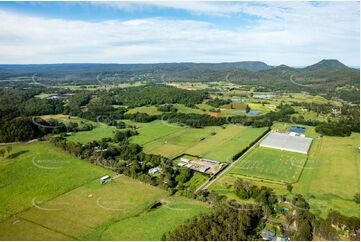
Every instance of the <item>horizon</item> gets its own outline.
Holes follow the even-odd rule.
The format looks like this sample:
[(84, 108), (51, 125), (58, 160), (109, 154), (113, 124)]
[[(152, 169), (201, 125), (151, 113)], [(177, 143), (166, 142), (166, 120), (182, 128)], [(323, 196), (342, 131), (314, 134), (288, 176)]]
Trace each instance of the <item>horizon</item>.
[(276, 66), (284, 64), (293, 67), (304, 67), (318, 62), (323, 59), (336, 59), (350, 67), (359, 67), (360, 52), (359, 39), (359, 2), (208, 2), (202, 1), (162, 2), (83, 2), (0, 2), (0, 21), (7, 24), (0, 25), (0, 52), (2, 53), (1, 64), (73, 64), (77, 63), (114, 64), (194, 63), (225, 63), (245, 61), (261, 61), (269, 65)]
[(27, 66), (34, 65), (148, 65), (169, 64), (230, 64), (235, 63), (252, 62), (256, 62), (265, 64), (273, 68), (275, 68), (282, 65), (297, 69), (300, 68), (304, 68), (317, 64), (322, 61), (326, 60), (327, 61), (335, 60), (345, 65), (350, 68), (353, 68), (360, 69), (360, 66), (357, 66), (347, 65), (336, 59), (322, 59), (320, 61), (306, 65), (300, 66), (293, 66), (285, 64), (275, 65), (271, 65), (263, 61), (249, 61), (245, 60), (229, 62), (186, 62), (165, 62), (143, 63), (116, 63), (106, 62), (102, 63), (92, 62), (87, 63), (85, 62), (77, 62), (71, 63), (73, 62), (55, 63), (23, 63), (19, 64), (9, 63), (0, 63), (0, 66), (7, 66), (5, 65), (12, 66), (24, 66), (29, 65)]

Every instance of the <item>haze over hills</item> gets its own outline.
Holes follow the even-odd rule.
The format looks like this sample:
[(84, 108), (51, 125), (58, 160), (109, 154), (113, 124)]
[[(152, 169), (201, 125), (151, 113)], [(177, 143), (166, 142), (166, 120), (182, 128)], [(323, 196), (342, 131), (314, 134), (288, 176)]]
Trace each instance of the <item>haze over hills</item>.
[(206, 69), (215, 70), (238, 69), (257, 72), (258, 71), (271, 70), (275, 68), (291, 71), (302, 70), (306, 71), (325, 70), (350, 70), (351, 68), (336, 60), (326, 60), (324, 59), (317, 63), (303, 68), (298, 68), (290, 67), (284, 64), (279, 66), (272, 66), (260, 61), (222, 62), (224, 63), (195, 63), (191, 62), (169, 63), (139, 64), (118, 64), (112, 63), (108, 64), (90, 63), (71, 63), (49, 64), (0, 64), (0, 74), (4, 75), (5, 74), (27, 73), (32, 72), (32, 73), (55, 72), (105, 72), (128, 71), (146, 71), (164, 69), (164, 70), (175, 69)]

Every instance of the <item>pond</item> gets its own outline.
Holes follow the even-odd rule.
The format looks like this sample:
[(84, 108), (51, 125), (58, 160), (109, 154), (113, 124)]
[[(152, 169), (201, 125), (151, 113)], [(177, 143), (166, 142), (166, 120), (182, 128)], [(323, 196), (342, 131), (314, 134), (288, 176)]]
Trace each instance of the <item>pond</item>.
[(243, 114), (256, 115), (262, 112), (261, 110), (250, 110), (247, 114), (245, 110), (242, 110), (241, 113)]

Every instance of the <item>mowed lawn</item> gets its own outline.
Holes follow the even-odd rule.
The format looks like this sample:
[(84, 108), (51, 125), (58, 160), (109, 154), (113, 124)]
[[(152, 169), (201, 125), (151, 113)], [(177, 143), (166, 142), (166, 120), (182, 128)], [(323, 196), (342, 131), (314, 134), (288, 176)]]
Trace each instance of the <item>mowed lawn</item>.
[(326, 136), (315, 140), (315, 144), (311, 149), (309, 159), (303, 172), (299, 183), (295, 185), (294, 190), (304, 195), (310, 199), (311, 206), (320, 210), (318, 212), (325, 216), (328, 209), (332, 208), (341, 211), (347, 215), (359, 216), (360, 206), (352, 201), (353, 196), (360, 191), (359, 181), (360, 177), (359, 170), (360, 153), (359, 148), (360, 144), (359, 140), (361, 136), (357, 133), (352, 133), (351, 137), (332, 137)]
[(43, 142), (36, 142), (29, 144), (22, 144), (14, 145), (10, 156), (5, 158), (0, 158), (0, 175), (1, 179), (0, 184), (0, 220), (33, 206), (33, 200), (39, 200), (43, 201), (48, 200), (91, 181), (105, 174), (109, 174), (109, 171), (91, 164), (86, 161), (80, 160), (56, 148), (51, 144)]
[(157, 208), (149, 210), (139, 215), (122, 220), (111, 225), (103, 232), (100, 238), (102, 240), (138, 240), (142, 241), (147, 240), (161, 240), (163, 234), (170, 231), (174, 230), (176, 226), (197, 215), (208, 211), (209, 207), (202, 202), (178, 196), (176, 197), (170, 197), (162, 200), (163, 205)]
[(225, 129), (222, 129), (214, 135), (192, 147), (185, 152), (187, 153), (204, 157), (210, 159), (218, 160), (224, 162), (231, 162), (233, 156), (244, 149), (248, 146), (265, 132), (268, 128), (254, 128), (242, 126), (234, 125), (227, 125)]
[(217, 160), (224, 162), (231, 162), (233, 156), (242, 150), (259, 137), (266, 131), (266, 128), (256, 128), (234, 125), (226, 125), (225, 127), (215, 126), (211, 126), (197, 129), (175, 124), (171, 124), (165, 121), (158, 120), (148, 123), (135, 123), (127, 120), (126, 123), (138, 126), (138, 135), (131, 137), (130, 141), (141, 145), (146, 153), (157, 154), (172, 158), (180, 154), (184, 153)]
[(300, 174), (306, 161), (307, 157), (306, 155), (293, 152), (283, 151), (275, 149), (261, 147), (257, 147), (248, 154), (233, 167), (230, 171), (231, 174), (237, 174), (261, 178), (283, 182), (292, 183), (297, 181)]
[(98, 123), (93, 129), (89, 131), (74, 132), (73, 131), (71, 135), (67, 137), (67, 140), (84, 144), (95, 140), (99, 141), (104, 138), (111, 138), (114, 136), (114, 132), (117, 130), (116, 127), (107, 125), (102, 123)]

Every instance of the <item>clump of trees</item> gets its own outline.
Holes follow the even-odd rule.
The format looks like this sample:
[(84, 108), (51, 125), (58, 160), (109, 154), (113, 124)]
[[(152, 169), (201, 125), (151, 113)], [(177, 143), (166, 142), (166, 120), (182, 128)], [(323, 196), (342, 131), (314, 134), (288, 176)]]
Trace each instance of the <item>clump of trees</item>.
[(166, 105), (162, 105), (157, 108), (158, 111), (165, 112), (177, 112), (177, 108), (170, 104), (164, 104)]
[(316, 132), (317, 132), (324, 135), (333, 136), (340, 136), (344, 137), (346, 136), (350, 136), (352, 131), (350, 126), (342, 123), (330, 122), (332, 123), (322, 123), (316, 126)]
[(130, 108), (149, 105), (156, 105), (177, 103), (182, 104), (191, 107), (202, 102), (202, 101), (208, 97), (207, 93), (203, 91), (193, 90), (187, 90), (160, 84), (152, 84), (150, 85), (137, 87), (121, 88), (113, 90), (111, 96), (112, 96), (113, 104), (126, 105)]
[(237, 241), (245, 241), (256, 240), (258, 239), (256, 226), (260, 223), (262, 212), (258, 209), (243, 210), (240, 205), (235, 203), (231, 206), (219, 205), (214, 208), (214, 211), (208, 214), (203, 214), (195, 217), (184, 224), (179, 226), (174, 231), (164, 234), (161, 240), (186, 241), (228, 241), (232, 240)]
[(232, 103), (232, 101), (228, 99), (224, 99), (214, 98), (216, 99), (212, 99), (208, 101), (207, 102), (208, 105), (218, 108), (221, 106), (226, 105)]

